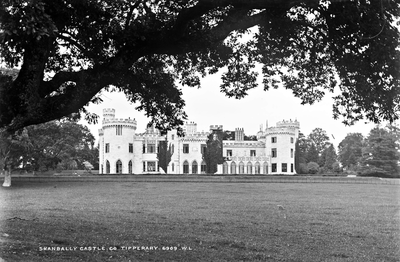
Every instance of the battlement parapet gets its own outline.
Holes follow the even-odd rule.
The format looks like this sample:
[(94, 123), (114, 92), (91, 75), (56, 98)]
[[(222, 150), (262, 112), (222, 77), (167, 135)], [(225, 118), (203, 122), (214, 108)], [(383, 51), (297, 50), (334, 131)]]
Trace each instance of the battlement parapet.
[(293, 127), (271, 127), (273, 128), (268, 128), (265, 133), (266, 136), (275, 134), (278, 135), (296, 135), (296, 129)]
[(104, 133), (103, 129), (99, 129), (98, 132), (99, 132), (99, 136), (103, 136), (104, 134)]
[(135, 119), (125, 119), (119, 118), (121, 119), (115, 118), (111, 119), (103, 119), (103, 125), (116, 124), (120, 124), (135, 125), (135, 127), (137, 123)]
[(223, 129), (223, 125), (210, 125), (210, 130), (212, 131), (216, 130), (217, 131), (222, 131)]
[(291, 119), (289, 120), (285, 120), (277, 122), (276, 127), (287, 127), (300, 128), (300, 123), (296, 120), (292, 121)]

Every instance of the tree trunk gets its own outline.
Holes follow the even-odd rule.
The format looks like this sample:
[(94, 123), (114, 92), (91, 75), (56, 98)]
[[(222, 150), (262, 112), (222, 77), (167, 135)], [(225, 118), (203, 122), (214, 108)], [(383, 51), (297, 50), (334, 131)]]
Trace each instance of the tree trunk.
[(4, 182), (2, 186), (5, 187), (10, 187), (11, 185), (11, 169), (5, 170), (3, 168), (4, 178)]

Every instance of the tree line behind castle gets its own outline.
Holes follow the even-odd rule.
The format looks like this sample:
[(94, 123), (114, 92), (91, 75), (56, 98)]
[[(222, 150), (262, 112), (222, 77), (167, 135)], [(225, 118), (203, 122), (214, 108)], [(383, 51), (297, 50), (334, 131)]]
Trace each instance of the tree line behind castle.
[[(349, 133), (339, 144), (337, 152), (326, 131), (320, 128), (316, 128), (307, 136), (300, 132), (295, 151), (295, 167), (297, 174), (326, 174), (330, 175), (353, 174), (365, 176), (400, 177), (399, 161), (400, 157), (400, 129), (392, 124), (384, 127), (378, 126), (372, 129), (366, 137), (359, 133)], [(87, 127), (70, 120), (53, 121), (38, 125), (28, 127), (14, 135), (9, 141), (10, 152), (6, 164), (9, 170), (28, 172), (59, 172), (63, 170), (92, 169), (97, 170), (99, 166), (98, 159), (98, 147), (94, 147), (95, 139)], [(207, 164), (207, 173), (215, 173), (217, 169), (217, 164), (222, 164), (224, 160), (222, 156), (222, 140), (235, 140), (235, 131), (224, 130), (217, 133), (219, 140), (212, 139), (214, 134), (209, 135), (207, 143), (207, 149), (203, 155), (203, 159)], [(170, 161), (171, 155), (170, 148), (167, 147), (169, 141), (163, 141), (159, 146), (158, 156), (160, 167), (166, 167)], [(244, 136), (244, 140), (257, 140), (256, 136)]]

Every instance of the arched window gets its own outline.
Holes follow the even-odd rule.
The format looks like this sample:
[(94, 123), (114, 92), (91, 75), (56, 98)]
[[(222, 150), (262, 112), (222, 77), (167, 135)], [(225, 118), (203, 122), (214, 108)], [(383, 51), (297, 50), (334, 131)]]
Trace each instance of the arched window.
[(174, 163), (172, 163), (172, 172), (174, 172), (174, 167), (175, 167)]
[(263, 172), (264, 170), (263, 174), (268, 174), (268, 163), (266, 162), (264, 162), (264, 168)]
[(228, 174), (228, 164), (229, 163), (225, 162), (223, 164), (223, 174)]
[(239, 174), (244, 174), (244, 164), (245, 163), (241, 162), (239, 164)]
[(172, 144), (171, 151), (172, 156), (174, 153), (174, 144)]
[(207, 172), (207, 166), (205, 161), (202, 161), (201, 166), (201, 173), (204, 174)]
[(129, 161), (128, 166), (129, 174), (132, 174), (132, 161)]
[(183, 164), (183, 172), (184, 174), (188, 174), (189, 172), (189, 165), (188, 161), (185, 160)]
[(110, 172), (110, 164), (108, 160), (106, 162), (106, 173), (109, 174)]
[(121, 174), (122, 172), (122, 163), (119, 159), (116, 163), (116, 172), (117, 174)]
[(252, 174), (252, 164), (253, 163), (249, 162), (247, 164), (247, 174)]
[(261, 167), (259, 162), (256, 162), (255, 165), (255, 174), (261, 174)]
[(192, 174), (197, 174), (198, 172), (198, 165), (196, 161), (194, 160), (192, 163)]
[(233, 162), (231, 164), (231, 174), (236, 174), (236, 164), (237, 163)]

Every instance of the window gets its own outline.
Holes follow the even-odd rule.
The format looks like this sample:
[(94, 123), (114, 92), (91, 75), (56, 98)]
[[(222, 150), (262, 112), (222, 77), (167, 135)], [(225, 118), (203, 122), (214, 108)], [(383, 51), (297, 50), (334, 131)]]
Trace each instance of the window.
[(116, 163), (116, 172), (117, 174), (121, 174), (122, 172), (122, 163), (119, 159)]
[(108, 153), (110, 152), (110, 147), (109, 143), (106, 143), (105, 146), (105, 152)]
[(120, 136), (121, 134), (122, 136), (122, 125), (116, 125), (116, 135)]
[(282, 172), (287, 172), (287, 163), (282, 163)]
[(292, 143), (294, 143), (294, 138), (292, 136), (290, 139), (291, 144)]
[(272, 172), (274, 172), (272, 173), (277, 172), (277, 165), (278, 164), (274, 163), (273, 162), (272, 167), (271, 173)]
[(268, 166), (267, 162), (264, 162), (264, 174), (268, 174), (269, 173), (268, 170)]
[(132, 174), (132, 161), (129, 161), (128, 166), (128, 170), (129, 174)]
[(244, 174), (244, 164), (245, 163), (241, 162), (239, 164), (239, 174)]
[(171, 140), (174, 140), (175, 137), (173, 133), (171, 136)]
[(227, 150), (227, 155), (228, 157), (232, 156), (232, 150)]
[(189, 153), (189, 144), (183, 144), (183, 153), (187, 153), (185, 154)]
[(146, 153), (146, 145), (144, 143), (142, 149), (143, 149), (142, 152), (145, 153)]
[(271, 142), (273, 143), (277, 143), (277, 137), (271, 137)]
[(189, 163), (186, 161), (184, 161), (183, 166), (183, 172), (184, 174), (188, 174), (189, 172)]
[(276, 158), (277, 156), (277, 149), (276, 148), (272, 148), (271, 150), (271, 154), (272, 158)]
[(147, 171), (150, 172), (155, 172), (156, 170), (156, 162), (152, 161), (148, 161), (147, 164)]
[(294, 164), (292, 162), (291, 167), (291, 172), (294, 172)]
[(256, 156), (256, 150), (250, 150), (250, 156)]
[(175, 167), (174, 163), (172, 163), (172, 172), (174, 172), (174, 167)]
[(232, 162), (231, 165), (231, 174), (236, 174), (236, 166), (235, 162)]
[(206, 152), (206, 144), (201, 144), (201, 152), (204, 156)]
[(106, 162), (106, 173), (109, 174), (110, 172), (110, 164), (108, 160)]
[(174, 144), (172, 144), (171, 150), (171, 154), (174, 154)]
[(192, 174), (197, 174), (198, 172), (198, 166), (196, 161), (193, 161), (192, 166)]
[(227, 162), (224, 162), (223, 165), (223, 174), (228, 174), (228, 166)]
[(202, 161), (201, 166), (201, 173), (204, 174), (207, 172), (207, 167), (205, 161)]
[(293, 158), (294, 154), (294, 149), (292, 149), (291, 148), (290, 153), (291, 158)]
[(131, 143), (129, 143), (129, 153), (133, 153), (133, 144)]
[(156, 148), (155, 144), (147, 144), (147, 153), (156, 153)]
[(260, 174), (261, 172), (260, 164), (261, 163), (257, 162), (255, 164), (255, 174)]
[(247, 174), (252, 174), (252, 163), (250, 162), (248, 162), (247, 167)]
[(143, 162), (143, 172), (146, 172), (146, 162)]

